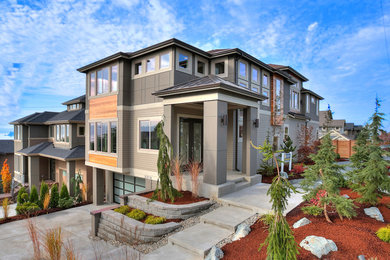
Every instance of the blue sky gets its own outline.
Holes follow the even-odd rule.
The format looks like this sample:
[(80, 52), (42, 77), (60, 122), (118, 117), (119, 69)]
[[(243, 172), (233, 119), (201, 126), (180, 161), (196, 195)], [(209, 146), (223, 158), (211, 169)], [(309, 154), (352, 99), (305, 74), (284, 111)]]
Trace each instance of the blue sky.
[[(383, 100), (382, 111), (390, 114), (390, 1), (352, 1), (281, 1), (273, 0), (243, 1), (233, 0), (229, 1), (137, 0), (114, 0), (110, 1), (94, 0), (77, 1), (67, 0), (48, 1), (2, 0), (0, 7), (0, 138), (7, 138), (12, 129), (8, 122), (36, 111), (63, 111), (62, 102), (84, 93), (85, 77), (75, 69), (119, 51), (133, 51), (175, 37), (205, 50), (238, 47), (267, 63), (272, 63), (289, 65), (299, 71), (309, 79), (305, 86), (325, 97), (320, 109), (326, 109), (330, 103), (335, 117), (359, 124), (364, 124), (374, 110), (374, 101), (376, 94)], [(390, 131), (390, 123), (388, 119), (384, 125)]]

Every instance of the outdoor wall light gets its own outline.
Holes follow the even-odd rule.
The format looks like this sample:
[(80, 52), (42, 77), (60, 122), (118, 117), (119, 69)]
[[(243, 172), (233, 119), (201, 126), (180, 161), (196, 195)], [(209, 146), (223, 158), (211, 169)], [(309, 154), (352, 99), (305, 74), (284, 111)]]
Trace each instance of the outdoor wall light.
[(253, 122), (253, 126), (256, 128), (259, 128), (259, 119), (255, 119)]
[(227, 114), (223, 114), (225, 115), (221, 115), (220, 118), (220, 122), (222, 126), (226, 126), (228, 123), (228, 118)]

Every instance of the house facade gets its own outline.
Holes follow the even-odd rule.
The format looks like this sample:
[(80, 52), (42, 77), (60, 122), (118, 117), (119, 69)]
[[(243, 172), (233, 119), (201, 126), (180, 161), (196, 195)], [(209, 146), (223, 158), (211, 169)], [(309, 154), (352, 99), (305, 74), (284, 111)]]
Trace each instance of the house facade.
[(7, 159), (7, 165), (8, 163), (10, 173), (12, 173), (14, 170), (14, 141), (12, 140), (0, 140), (0, 172), (1, 170), (1, 166), (2, 168), (4, 163)]
[(332, 139), (337, 140), (335, 139), (342, 140), (355, 140), (363, 128), (363, 125), (356, 125), (353, 123), (349, 123), (345, 121), (347, 120), (341, 119), (333, 119), (332, 113), (329, 109), (325, 111), (320, 111), (320, 137), (322, 137), (328, 133), (332, 134), (331, 135)]
[(85, 96), (81, 96), (63, 103), (67, 108), (64, 112), (38, 112), (11, 122), (14, 126), (14, 180), (21, 184), (35, 185), (39, 188), (41, 181), (52, 182), (56, 182), (60, 186), (65, 182), (71, 194), (73, 194), (74, 185), (71, 181), (75, 174), (81, 174), (85, 187), (84, 192), (87, 199), (91, 201), (92, 187), (92, 169), (84, 165), (85, 155)]
[(240, 177), (245, 183), (240, 183), (240, 187), (261, 181), (261, 176), (256, 174), (260, 161), (260, 156), (250, 143), (262, 144), (267, 135), (272, 135), (270, 141), (279, 147), (286, 133), (295, 139), (297, 129), (300, 124), (313, 124), (318, 130), (318, 106), (322, 97), (311, 91), (303, 88), (303, 84), (307, 79), (290, 67), (270, 65), (264, 63), (240, 49), (220, 49), (207, 52), (176, 39), (173, 39), (130, 53), (120, 52), (77, 69), (86, 75), (85, 121), (86, 125), (85, 148), (85, 165), (92, 167), (93, 179), (93, 200), (96, 205), (105, 202), (119, 202), (120, 195), (154, 188), (158, 177), (156, 162), (158, 155), (158, 142), (155, 128), (159, 121), (164, 119), (165, 132), (171, 141), (175, 156), (179, 156), (184, 165), (192, 160), (202, 161), (204, 170), (200, 178), (200, 194), (209, 197), (218, 197), (238, 189), (238, 184), (231, 176)]

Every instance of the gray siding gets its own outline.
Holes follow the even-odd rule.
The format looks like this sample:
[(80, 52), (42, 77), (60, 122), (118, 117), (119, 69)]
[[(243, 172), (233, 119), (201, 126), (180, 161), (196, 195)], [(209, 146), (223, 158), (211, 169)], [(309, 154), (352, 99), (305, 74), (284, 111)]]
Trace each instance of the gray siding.
[(132, 90), (130, 93), (131, 105), (137, 105), (150, 103), (161, 102), (162, 100), (158, 98), (151, 94), (161, 89), (167, 88), (171, 86), (172, 78), (171, 80), (172, 75), (171, 71), (167, 71), (148, 76), (146, 76), (132, 80)]

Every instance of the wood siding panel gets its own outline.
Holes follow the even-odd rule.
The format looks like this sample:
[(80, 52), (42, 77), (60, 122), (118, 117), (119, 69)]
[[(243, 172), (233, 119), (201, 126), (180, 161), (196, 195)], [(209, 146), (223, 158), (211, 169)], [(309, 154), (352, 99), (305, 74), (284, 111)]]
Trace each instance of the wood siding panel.
[(117, 167), (117, 158), (115, 157), (107, 156), (103, 155), (89, 154), (89, 160), (90, 162), (104, 165), (108, 166)]
[(99, 98), (90, 99), (89, 102), (89, 120), (96, 119), (117, 118), (117, 95), (110, 95), (112, 96), (108, 96)]
[(335, 147), (335, 152), (339, 154), (340, 154), (340, 158), (350, 158), (351, 155), (354, 154), (353, 147), (355, 144), (355, 140), (343, 141), (345, 140), (333, 140), (332, 142)]

